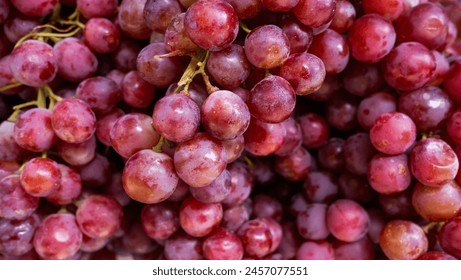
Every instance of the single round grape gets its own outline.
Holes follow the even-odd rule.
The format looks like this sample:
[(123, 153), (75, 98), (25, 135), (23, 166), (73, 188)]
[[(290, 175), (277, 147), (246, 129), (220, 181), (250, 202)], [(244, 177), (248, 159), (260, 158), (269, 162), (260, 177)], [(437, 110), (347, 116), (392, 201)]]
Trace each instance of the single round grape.
[(20, 174), (20, 179), (21, 185), (28, 194), (37, 197), (43, 197), (47, 196), (57, 190), (61, 181), (61, 173), (59, 168), (58, 163), (53, 160), (45, 158), (33, 158), (26, 163)]
[(268, 69), (274, 68), (282, 65), (285, 60), (289, 57), (290, 51), (290, 46), (288, 38), (283, 32), (281, 28), (275, 25), (263, 25), (252, 30), (245, 39), (244, 48), (246, 56), (251, 64), (259, 68)]
[(384, 78), (388, 84), (398, 90), (407, 91), (415, 90), (423, 86), (428, 82), (429, 82), (436, 68), (435, 58), (430, 50), (420, 43), (416, 42), (405, 42), (393, 48), (389, 54), (383, 59), (383, 72)]
[(238, 260), (242, 259), (244, 252), (243, 246), (238, 236), (234, 233), (224, 228), (220, 228), (208, 236), (207, 236), (203, 243), (203, 253), (205, 259), (214, 260)]
[(175, 142), (183, 142), (192, 139), (198, 130), (200, 125), (200, 110), (198, 106), (189, 96), (182, 94), (169, 94), (157, 101), (154, 108), (152, 117), (155, 130), (164, 137), (169, 140)]
[(246, 222), (238, 229), (237, 234), (242, 242), (245, 252), (247, 256), (252, 257), (260, 258), (266, 256), (271, 253), (275, 251), (280, 244), (281, 238), (277, 235), (281, 233), (282, 230), (280, 224), (270, 219), (264, 218), (258, 218)]
[(115, 24), (111, 21), (105, 18), (92, 18), (87, 21), (83, 30), (83, 42), (93, 51), (97, 53), (110, 53), (114, 51), (119, 47), (120, 41), (120, 32)]
[(96, 129), (96, 117), (90, 106), (85, 102), (79, 99), (71, 98), (65, 98), (56, 103), (52, 111), (51, 122), (55, 134), (62, 140), (71, 143), (81, 143), (88, 140), (94, 133)]
[(449, 221), (443, 225), (438, 234), (438, 240), (443, 250), (447, 253), (459, 259), (461, 258), (461, 238), (459, 233), (461, 228), (461, 217), (457, 216)]
[[(151, 32), (144, 19), (143, 13), (145, 5), (148, 0), (123, 0), (118, 8), (118, 22), (121, 29), (125, 34), (132, 38), (140, 40), (150, 38)], [(115, 7), (117, 7), (117, 0), (103, 0), (106, 1), (115, 2)]]
[(326, 218), (326, 222), (329, 230), (334, 237), (341, 241), (352, 242), (356, 241), (362, 238), (367, 234), (369, 225), (369, 219), (368, 214), (362, 206), (353, 200), (343, 199), (338, 199), (328, 207)]
[(347, 31), (351, 26), (356, 18), (356, 14), (357, 14), (356, 10), (354, 6), (350, 1), (346, 0), (336, 0), (336, 7), (332, 21), (329, 27), (339, 33), (343, 33)]
[(381, 115), (377, 118), (370, 130), (370, 138), (371, 142), (376, 149), (383, 153), (391, 155), (396, 155), (405, 152), (412, 146), (416, 139), (416, 127), (412, 119), (405, 114), (398, 112), (389, 112)]
[(184, 21), (185, 30), (190, 39), (202, 49), (213, 51), (219, 51), (229, 46), (234, 41), (238, 34), (239, 26), (237, 14), (232, 6), (224, 0), (215, 0), (211, 1), (203, 0), (199, 0), (193, 4), (187, 9)]
[(325, 66), (326, 74), (337, 74), (343, 71), (346, 67), (349, 61), (350, 53), (349, 46), (343, 36), (332, 29), (328, 29), (323, 32), (315, 36), (311, 44), (308, 49), (308, 52), (316, 56), (322, 60)]
[(165, 35), (164, 42), (165, 42), (167, 51), (173, 52), (174, 51), (178, 51), (186, 53), (192, 53), (199, 48), (190, 38), (186, 33), (184, 25), (185, 13), (179, 13), (172, 18), (170, 22), (165, 31)]
[(122, 99), (122, 93), (120, 87), (112, 80), (106, 77), (96, 76), (84, 80), (77, 86), (75, 97), (80, 99), (86, 102), (90, 106), (94, 113), (98, 114), (104, 114), (108, 113), (114, 109)]
[(435, 3), (432, 3), (423, 3), (411, 9), (400, 17), (395, 22), (397, 37), (399, 42), (418, 42), (430, 49), (436, 49), (445, 43), (448, 33), (448, 26), (449, 18), (442, 6)]
[(457, 183), (454, 180), (439, 187), (432, 187), (426, 186), (418, 182), (413, 188), (412, 203), (417, 213), (426, 220), (431, 222), (446, 221), (458, 215), (461, 209), (461, 189)]
[(141, 222), (144, 230), (149, 237), (156, 240), (164, 240), (169, 238), (173, 234), (180, 228), (179, 217), (179, 209), (174, 203), (168, 202), (163, 202), (155, 204), (148, 204), (144, 205), (141, 214)]
[(146, 25), (152, 30), (161, 33), (165, 33), (169, 23), (175, 15), (181, 13), (182, 9), (180, 3), (176, 0), (146, 0), (144, 7), (143, 14)]
[(24, 0), (10, 0), (11, 4), (23, 14), (32, 17), (42, 17), (47, 15), (51, 13), (56, 6), (57, 6), (59, 1), (57, 0), (36, 0), (32, 1)]
[(305, 52), (309, 47), (312, 42), (313, 34), (311, 29), (300, 22), (293, 16), (287, 16), (281, 21), (280, 26), (287, 37), (289, 42), (290, 48), (290, 54), (301, 53)]
[(247, 102), (251, 115), (258, 120), (269, 123), (279, 123), (287, 119), (293, 113), (296, 103), (296, 94), (289, 82), (280, 76), (270, 75), (259, 82), (251, 89), (249, 99)]
[(110, 139), (111, 145), (119, 155), (127, 159), (140, 150), (152, 148), (159, 142), (160, 138), (159, 132), (158, 134), (152, 125), (153, 121), (151, 117), (148, 115), (140, 113), (130, 113), (122, 116), (116, 121), (110, 130)]
[(325, 144), (329, 137), (330, 133), (329, 128), (327, 123), (323, 117), (315, 113), (309, 113), (298, 116), (296, 119), (300, 125), (301, 130), (302, 134), (302, 143), (306, 148), (311, 149), (318, 148)]
[(249, 220), (250, 216), (250, 212), (247, 207), (243, 204), (238, 204), (237, 206), (229, 207), (231, 208), (226, 208), (223, 213), (223, 217), (222, 221), (221, 226), (233, 232), (234, 232), (244, 223)]
[(297, 95), (307, 95), (316, 91), (320, 88), (324, 81), (326, 73), (324, 64), (321, 59), (312, 54), (304, 52), (302, 53), (292, 54), (283, 64), (280, 70), (279, 75), (287, 80), (292, 86)]
[(58, 213), (47, 216), (37, 228), (35, 233), (33, 242), (35, 251), (43, 258), (50, 260), (61, 260), (70, 258), (78, 252), (82, 243), (82, 233), (78, 226), (74, 215), (69, 213)]
[(182, 63), (180, 57), (168, 57), (164, 58), (156, 57), (158, 55), (163, 55), (167, 53), (165, 43), (161, 42), (159, 43), (152, 43), (143, 48), (139, 53), (137, 57), (137, 70), (141, 77), (156, 87), (163, 88), (178, 80), (182, 72), (181, 65)]
[(260, 121), (254, 118), (250, 119), (250, 125), (244, 134), (245, 142), (245, 150), (254, 155), (261, 156), (266, 156), (274, 153), (282, 147), (286, 132), (285, 128), (283, 123), (269, 123)]
[(458, 158), (451, 146), (441, 139), (429, 137), (416, 143), (416, 144), (411, 151), (410, 156), (410, 166), (412, 174), (418, 181), (427, 186), (438, 187), (448, 183), (455, 178), (459, 168), (459, 163)]
[(250, 63), (246, 57), (242, 46), (236, 44), (232, 44), (223, 50), (211, 52), (206, 63), (206, 68), (213, 79), (220, 86), (227, 89), (238, 87), (246, 80), (250, 73)]
[(135, 200), (146, 204), (157, 203), (167, 199), (174, 192), (179, 180), (174, 168), (173, 161), (168, 155), (161, 153), (157, 153), (151, 150), (141, 150), (129, 158), (124, 167), (122, 181), (123, 179), (123, 187), (128, 195)]
[(58, 71), (58, 57), (54, 54), (53, 49), (50, 45), (41, 41), (31, 39), (25, 41), (15, 48), (14, 49), (11, 54), (10, 69), (15, 79), (23, 84), (33, 87), (40, 87), (46, 85), (54, 79)]
[(92, 76), (97, 70), (99, 63), (97, 58), (87, 46), (79, 39), (72, 37), (67, 37), (55, 44), (53, 48), (53, 52), (57, 60), (58, 72), (61, 77), (72, 82), (79, 82)]
[(348, 39), (351, 55), (357, 60), (370, 63), (374, 63), (379, 61), (387, 55), (393, 49), (396, 39), (396, 32), (391, 22), (379, 15), (375, 14), (367, 14), (357, 19), (353, 24), (348, 31)]
[(369, 164), (368, 175), (368, 181), (373, 189), (380, 193), (388, 194), (400, 192), (406, 189), (410, 186), (412, 178), (408, 164), (408, 159), (407, 155), (403, 154), (393, 156), (389, 156), (384, 154), (376, 154), (371, 160)]
[[(453, 102), (445, 92), (438, 87), (432, 86), (428, 86), (412, 91), (403, 93), (400, 97), (398, 103), (398, 107), (399, 111), (408, 115), (414, 122), (419, 132), (430, 132), (436, 130), (441, 127), (453, 112), (454, 106)], [(450, 123), (449, 121), (447, 129), (448, 134), (450, 134)]]
[(144, 80), (137, 71), (130, 71), (123, 77), (122, 84), (122, 95), (124, 102), (132, 107), (137, 108), (145, 108), (150, 106), (155, 97), (155, 87)]
[(49, 110), (42, 108), (33, 108), (19, 115), (14, 125), (14, 140), (19, 146), (27, 150), (35, 152), (44, 152), (52, 148), (56, 144), (58, 139), (52, 127), (52, 114)]
[(381, 233), (379, 244), (384, 253), (389, 259), (396, 260), (409, 260), (416, 259), (426, 252), (428, 248), (428, 240), (422, 228), (413, 222), (405, 220), (392, 220), (385, 225)]
[(330, 22), (333, 18), (336, 7), (336, 0), (299, 0), (298, 4), (294, 7), (293, 12), (296, 17), (305, 25), (312, 28), (317, 28)]
[(39, 198), (29, 195), (24, 189), (21, 185), (20, 179), (20, 175), (16, 174), (12, 174), (7, 176), (0, 180), (0, 218), (20, 220), (24, 219), (32, 215), (39, 206)]
[(241, 135), (245, 132), (249, 125), (251, 117), (249, 108), (241, 98), (232, 92), (227, 90), (218, 90), (209, 95), (201, 106), (201, 120), (207, 132), (214, 137), (221, 140), (226, 140), (233, 139)]
[(192, 197), (190, 197), (183, 202), (179, 211), (179, 219), (181, 227), (186, 233), (194, 237), (201, 237), (206, 236), (212, 232), (218, 226), (222, 219), (223, 215), (223, 209), (221, 203), (204, 203), (199, 201)]
[(210, 184), (212, 182), (223, 172), (227, 164), (227, 156), (223, 145), (217, 140), (205, 133), (197, 133), (192, 139), (181, 143), (177, 147), (174, 154), (174, 166), (179, 177), (189, 185), (192, 187), (203, 187)]
[(90, 195), (82, 200), (79, 204), (75, 216), (76, 220), (82, 232), (87, 236), (93, 238), (106, 238), (111, 237), (121, 228), (123, 213), (121, 205), (116, 200), (110, 196), (104, 195)]

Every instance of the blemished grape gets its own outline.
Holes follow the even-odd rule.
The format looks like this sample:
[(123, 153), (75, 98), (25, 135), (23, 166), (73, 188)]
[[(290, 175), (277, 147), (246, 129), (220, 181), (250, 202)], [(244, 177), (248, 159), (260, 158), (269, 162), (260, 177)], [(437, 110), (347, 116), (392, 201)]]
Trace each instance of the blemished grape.
[(54, 45), (53, 50), (54, 55), (56, 58), (58, 68), (58, 72), (61, 77), (72, 82), (79, 82), (93, 75), (97, 70), (99, 63), (95, 55), (81, 40), (74, 38), (66, 38)]
[(10, 66), (11, 72), (16, 80), (26, 85), (34, 87), (41, 87), (52, 81), (55, 77), (58, 71), (58, 57), (55, 55), (51, 46), (43, 42), (36, 40), (27, 40), (14, 49), (11, 54), (11, 62)]
[(160, 136), (155, 130), (152, 125), (153, 121), (151, 117), (148, 115), (140, 113), (129, 113), (131, 114), (126, 114), (117, 119), (110, 130), (110, 142), (115, 151), (123, 157), (128, 158), (140, 150), (152, 148), (159, 142)]
[(101, 260), (364, 260), (379, 259), (446, 260), (461, 259), (461, 173), (459, 166), (461, 151), (461, 42), (458, 30), (461, 26), (461, 4), (452, 0), (11, 0), (0, 1), (0, 260), (64, 259)]
[(60, 139), (69, 143), (81, 143), (88, 140), (94, 133), (96, 129), (96, 117), (89, 104), (79, 99), (71, 98), (65, 98), (58, 102), (52, 111), (51, 120), (51, 124), (54, 132)]
[(384, 253), (389, 259), (408, 260), (416, 259), (426, 252), (428, 248), (428, 240), (422, 228), (418, 225), (410, 221), (404, 220), (394, 220), (387, 223), (382, 230), (379, 243)]
[(391, 155), (396, 155), (405, 152), (412, 146), (416, 139), (416, 126), (411, 118), (405, 114), (398, 112), (389, 112), (381, 115), (377, 118), (370, 130), (370, 138), (371, 142), (376, 149), (383, 153)]
[(47, 196), (57, 190), (61, 180), (61, 174), (60, 169), (57, 162), (50, 159), (42, 158), (33, 158), (25, 164), (22, 170), (20, 175), (20, 179), (21, 185), (26, 192), (31, 195), (37, 197), (43, 197)]

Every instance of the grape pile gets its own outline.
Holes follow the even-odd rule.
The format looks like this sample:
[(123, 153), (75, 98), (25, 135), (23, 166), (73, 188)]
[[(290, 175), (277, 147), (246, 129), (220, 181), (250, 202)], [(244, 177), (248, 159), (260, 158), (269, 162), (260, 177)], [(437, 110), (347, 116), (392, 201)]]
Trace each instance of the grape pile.
[(461, 2), (451, 0), (46, 0), (0, 0), (0, 221), (0, 259), (271, 259), (461, 259), (461, 79)]

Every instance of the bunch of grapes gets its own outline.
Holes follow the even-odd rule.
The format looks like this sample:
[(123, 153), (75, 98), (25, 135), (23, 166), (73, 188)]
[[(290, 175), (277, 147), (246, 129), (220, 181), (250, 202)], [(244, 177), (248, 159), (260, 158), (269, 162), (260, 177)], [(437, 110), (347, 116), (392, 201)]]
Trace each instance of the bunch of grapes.
[(328, 259), (461, 259), (461, 173), (458, 166), (461, 153), (461, 42), (457, 32), (461, 25), (461, 3), (451, 0), (39, 0), (0, 0), (0, 259)]

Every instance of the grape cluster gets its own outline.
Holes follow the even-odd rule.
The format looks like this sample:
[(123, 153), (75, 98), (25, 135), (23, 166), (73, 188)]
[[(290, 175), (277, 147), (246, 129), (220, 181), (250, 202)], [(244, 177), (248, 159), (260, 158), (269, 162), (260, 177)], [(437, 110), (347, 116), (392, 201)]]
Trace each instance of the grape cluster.
[(461, 106), (461, 38), (457, 35), (461, 24), (461, 3), (453, 0), (35, 0), (0, 0), (0, 221), (0, 259), (274, 259), (461, 259)]

